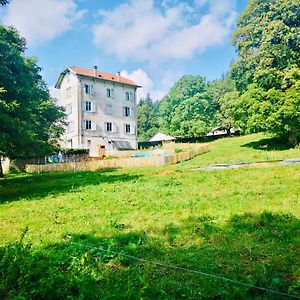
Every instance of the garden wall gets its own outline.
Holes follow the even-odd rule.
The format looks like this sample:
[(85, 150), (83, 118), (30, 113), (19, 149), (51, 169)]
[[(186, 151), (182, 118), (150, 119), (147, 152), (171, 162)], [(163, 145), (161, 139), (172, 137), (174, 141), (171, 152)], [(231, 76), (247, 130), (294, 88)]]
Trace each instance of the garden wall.
[[(40, 165), (34, 165), (28, 164), (25, 169), (27, 173), (35, 173), (58, 172), (64, 172), (93, 171), (103, 169), (126, 168), (151, 167), (157, 167), (175, 164), (182, 161), (188, 160), (198, 155), (208, 152), (209, 148), (207, 144), (194, 144), (190, 145), (182, 144), (182, 151), (178, 153), (174, 153), (174, 151), (166, 152), (165, 155), (161, 155), (161, 154), (150, 157), (138, 157), (122, 158), (103, 160), (87, 161), (64, 163), (55, 163)], [(180, 145), (176, 144), (176, 149), (180, 149)]]

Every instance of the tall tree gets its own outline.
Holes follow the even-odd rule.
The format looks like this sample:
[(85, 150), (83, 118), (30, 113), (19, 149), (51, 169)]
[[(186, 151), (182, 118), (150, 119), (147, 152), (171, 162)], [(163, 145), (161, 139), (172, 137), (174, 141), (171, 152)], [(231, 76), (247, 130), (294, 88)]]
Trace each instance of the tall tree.
[[(60, 123), (64, 115), (62, 111), (57, 108), (50, 98), (47, 88), (39, 73), (40, 69), (37, 65), (37, 59), (24, 56), (25, 46), (25, 40), (19, 36), (18, 32), (13, 27), (8, 27), (0, 26), (0, 85), (1, 89), (0, 100), (0, 156), (8, 157), (12, 159), (34, 157), (46, 154), (53, 148), (57, 137), (61, 134), (62, 130)], [(1, 172), (0, 176), (4, 176)]]
[(256, 0), (250, 0), (247, 9), (240, 17), (236, 31), (233, 36), (233, 43), (236, 47), (238, 54), (238, 58), (231, 68), (231, 74), (236, 83), (236, 87), (242, 96), (240, 102), (240, 107), (237, 107), (236, 116), (243, 120), (243, 127), (249, 131), (267, 131), (287, 138), (290, 143), (294, 144), (299, 141), (300, 135), (299, 97), (297, 93), (299, 83), (300, 65), (300, 0), (268, 0), (264, 1)]
[(172, 117), (170, 125), (171, 133), (174, 135), (178, 135), (188, 137), (195, 137), (200, 136), (206, 134), (209, 130), (215, 126), (215, 120), (214, 116), (216, 112), (216, 107), (213, 105), (211, 95), (207, 92), (201, 92), (203, 93), (198, 93), (184, 101), (176, 107)]
[(176, 134), (177, 129), (174, 129), (174, 120), (172, 121), (175, 111), (179, 105), (181, 105), (183, 102), (199, 93), (205, 92), (206, 86), (206, 82), (204, 78), (199, 76), (188, 75), (190, 76), (184, 76), (176, 82), (165, 97), (161, 100), (159, 107), (159, 118), (160, 128), (167, 133), (172, 134)]
[(225, 129), (230, 134), (230, 129), (234, 127), (235, 123), (233, 115), (234, 108), (237, 98), (238, 100), (239, 94), (236, 89), (234, 79), (233, 81), (230, 77), (228, 73), (227, 75), (223, 75), (221, 79), (210, 82), (208, 86), (208, 92), (211, 96), (214, 104), (217, 108), (217, 112), (215, 116), (216, 118), (216, 122), (217, 126)]
[(146, 98), (147, 99), (140, 99), (140, 100), (137, 106), (137, 111), (138, 119), (137, 117), (138, 136), (140, 141), (143, 141), (148, 139), (152, 137), (158, 130), (159, 125), (158, 122), (158, 112), (157, 105), (154, 104), (150, 96), (150, 94), (148, 94)]

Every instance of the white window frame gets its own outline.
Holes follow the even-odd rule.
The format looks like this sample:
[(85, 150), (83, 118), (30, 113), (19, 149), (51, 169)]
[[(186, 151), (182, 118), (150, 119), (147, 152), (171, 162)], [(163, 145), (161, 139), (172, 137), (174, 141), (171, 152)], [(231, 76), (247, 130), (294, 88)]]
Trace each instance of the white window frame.
[(95, 122), (91, 120), (83, 120), (83, 129), (87, 131), (96, 131), (96, 127), (97, 127)]
[(106, 94), (107, 98), (113, 98), (114, 96), (114, 89), (112, 88), (107, 88), (106, 90)]
[[(124, 124), (124, 130), (125, 134), (131, 134), (131, 124)], [(129, 131), (127, 130), (129, 127)]]
[(126, 106), (124, 106), (123, 109), (123, 116), (126, 117), (132, 117), (133, 115), (133, 108)]
[[(135, 126), (131, 124), (124, 124), (124, 133), (128, 135), (134, 135), (135, 133)], [(129, 125), (129, 132), (127, 131), (128, 127)]]
[(84, 85), (84, 90), (85, 94), (92, 94), (90, 95), (94, 94), (93, 87), (93, 85), (85, 84)]
[[(88, 112), (96, 112), (96, 103), (93, 101), (86, 100), (88, 101), (84, 101), (82, 105), (83, 111)], [(90, 105), (88, 104), (89, 102), (90, 104)]]
[(92, 111), (92, 102), (90, 101), (85, 101), (84, 103), (84, 107), (85, 109), (83, 110), (88, 111)]
[[(112, 122), (105, 122), (104, 124), (104, 128), (105, 132), (110, 133), (116, 133), (116, 125)], [(111, 130), (108, 130), (108, 126), (109, 126), (108, 124), (110, 124), (110, 127)]]
[(125, 97), (126, 101), (132, 101), (133, 99), (133, 93), (128, 91), (125, 92)]

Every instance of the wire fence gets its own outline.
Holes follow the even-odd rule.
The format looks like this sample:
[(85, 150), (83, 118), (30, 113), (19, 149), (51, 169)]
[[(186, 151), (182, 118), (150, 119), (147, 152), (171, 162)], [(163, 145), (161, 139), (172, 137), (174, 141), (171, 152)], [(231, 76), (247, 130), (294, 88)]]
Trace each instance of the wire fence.
[(161, 267), (192, 273), (203, 276), (212, 278), (218, 280), (226, 281), (237, 285), (241, 285), (246, 287), (263, 291), (272, 294), (291, 298), (296, 299), (300, 299), (300, 296), (295, 295), (271, 289), (250, 284), (243, 282), (218, 275), (213, 274), (204, 272), (199, 270), (192, 269), (171, 264), (168, 264), (150, 260), (138, 257), (121, 252), (114, 251), (107, 249), (102, 248), (104, 247), (97, 247), (74, 242), (69, 242), (72, 244), (83, 247), (87, 249), (91, 249), (98, 250), (109, 253), (119, 256), (128, 258), (145, 263), (149, 263), (156, 266)]

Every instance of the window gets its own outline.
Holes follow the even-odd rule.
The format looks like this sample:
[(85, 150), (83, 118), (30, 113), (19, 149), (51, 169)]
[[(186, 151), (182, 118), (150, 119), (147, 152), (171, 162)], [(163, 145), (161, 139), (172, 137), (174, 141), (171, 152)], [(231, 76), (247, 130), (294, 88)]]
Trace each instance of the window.
[(86, 101), (85, 104), (85, 111), (91, 111), (92, 109), (92, 103), (90, 101)]
[(85, 84), (84, 86), (84, 90), (86, 94), (93, 94), (93, 85), (91, 85)]
[(94, 112), (96, 111), (96, 107), (95, 102), (89, 101), (85, 101), (83, 104), (83, 110), (89, 112)]
[(135, 126), (134, 126), (130, 124), (124, 124), (124, 130), (125, 134), (133, 134), (131, 135), (135, 134)]
[(88, 120), (84, 120), (83, 123), (83, 129), (85, 130), (92, 131), (96, 131), (96, 123), (94, 121)]
[(125, 99), (128, 101), (132, 101), (133, 99), (133, 93), (131, 92), (126, 92)]
[(114, 123), (110, 122), (105, 122), (105, 128), (104, 126), (105, 131), (111, 133), (115, 133), (116, 131), (116, 127)]
[(91, 130), (92, 128), (92, 121), (90, 120), (84, 120), (84, 128), (87, 130)]
[(106, 114), (111, 115), (113, 114), (113, 109), (112, 104), (107, 104), (105, 110)]
[(113, 89), (107, 88), (107, 96), (108, 98), (112, 98), (114, 93), (114, 90)]
[(132, 112), (133, 112), (132, 108), (128, 107), (123, 107), (123, 115), (127, 117), (132, 116)]
[(107, 132), (112, 132), (112, 129), (113, 127), (111, 122), (106, 122), (105, 124), (105, 128)]
[(125, 124), (125, 133), (130, 134), (131, 132), (131, 128), (130, 124)]

